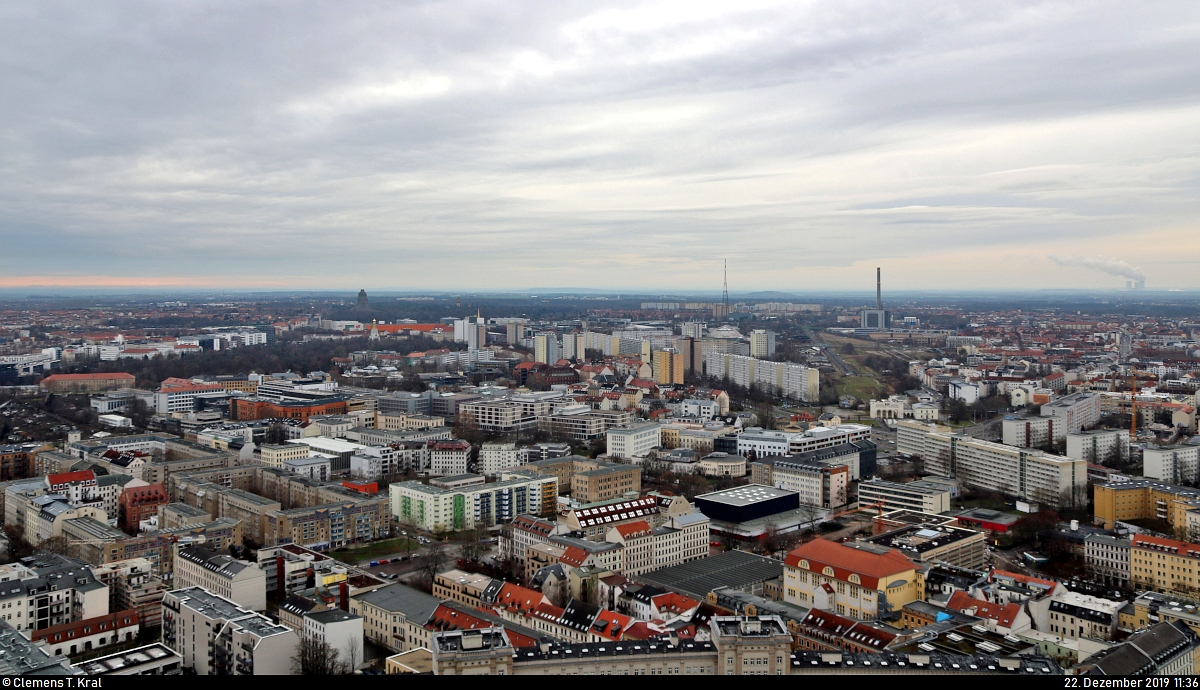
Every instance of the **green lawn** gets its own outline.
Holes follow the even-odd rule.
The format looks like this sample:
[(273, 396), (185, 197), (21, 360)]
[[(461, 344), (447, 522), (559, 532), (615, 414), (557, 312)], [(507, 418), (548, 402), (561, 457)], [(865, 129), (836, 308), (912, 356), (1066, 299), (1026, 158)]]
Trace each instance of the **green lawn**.
[(401, 537), (371, 543), (348, 549), (340, 549), (333, 551), (331, 555), (341, 561), (353, 564), (359, 561), (368, 561), (376, 558), (404, 552), (406, 542), (410, 543), (409, 548), (414, 551), (418, 549), (420, 545), (416, 542), (405, 537)]
[(837, 387), (839, 395), (850, 395), (862, 400), (877, 399), (884, 387), (875, 379), (863, 376), (848, 376), (839, 380)]

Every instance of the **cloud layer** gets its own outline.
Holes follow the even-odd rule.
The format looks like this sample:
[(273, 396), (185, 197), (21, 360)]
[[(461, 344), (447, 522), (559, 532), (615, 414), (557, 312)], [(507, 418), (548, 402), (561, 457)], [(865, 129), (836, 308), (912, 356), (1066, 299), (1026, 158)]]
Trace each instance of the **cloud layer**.
[(60, 275), (68, 282), (145, 281), (231, 286), (477, 289), (552, 285), (656, 289), (716, 287), (723, 257), (738, 288), (794, 290), (869, 287), (878, 264), (892, 288), (1118, 287), (1123, 283), (1078, 261), (1053, 262), (1047, 256), (1104, 256), (1145, 270), (1148, 287), (1199, 287), (1200, 9), (1195, 3), (697, 2), (612, 3), (528, 2), (114, 3), (27, 3), (0, 7), (0, 272), (8, 284)]

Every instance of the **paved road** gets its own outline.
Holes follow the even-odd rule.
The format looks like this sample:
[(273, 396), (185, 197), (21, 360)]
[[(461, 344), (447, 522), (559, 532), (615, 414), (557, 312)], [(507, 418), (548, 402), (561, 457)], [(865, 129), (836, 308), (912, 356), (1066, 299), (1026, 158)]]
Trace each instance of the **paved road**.
[(856, 374), (856, 370), (851, 367), (834, 352), (822, 339), (818, 331), (805, 329), (809, 335), (812, 346), (822, 349), (825, 353), (826, 357), (830, 360), (843, 376), (848, 376)]

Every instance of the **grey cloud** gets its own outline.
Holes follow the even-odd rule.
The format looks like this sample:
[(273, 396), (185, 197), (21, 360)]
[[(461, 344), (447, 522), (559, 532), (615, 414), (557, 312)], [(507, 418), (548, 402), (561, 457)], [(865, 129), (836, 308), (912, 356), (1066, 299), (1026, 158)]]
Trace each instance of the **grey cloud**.
[[(271, 271), (335, 283), (347, 275), (395, 276), (398, 265), (412, 288), (489, 277), (520, 287), (522, 272), (595, 271), (594, 256), (743, 256), (760, 262), (761, 288), (796, 265), (845, 265), (848, 246), (861, 259), (913, 256), (929, 251), (1124, 237), (1196, 216), (1199, 136), (1191, 126), (1200, 61), (1196, 6), (1183, 2), (1134, 7), (1121, 3), (829, 3), (732, 6), (564, 3), (113, 3), (98, 5), (41, 3), (0, 9), (0, 241), (0, 271), (36, 275), (64, 262), (38, 248), (38, 235), (87, 251), (79, 273), (128, 271), (132, 254), (141, 273), (189, 270), (206, 275)], [(660, 262), (636, 277), (640, 285), (707, 285), (694, 263)], [(461, 267), (461, 276), (430, 268), (443, 263)]]

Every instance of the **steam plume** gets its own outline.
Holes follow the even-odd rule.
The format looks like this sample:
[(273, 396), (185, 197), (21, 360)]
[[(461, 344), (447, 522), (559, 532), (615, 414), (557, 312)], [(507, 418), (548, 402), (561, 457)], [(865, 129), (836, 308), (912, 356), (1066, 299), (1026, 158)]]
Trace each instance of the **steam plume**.
[(1075, 254), (1065, 256), (1051, 255), (1047, 257), (1055, 263), (1062, 266), (1083, 267), (1095, 269), (1114, 276), (1120, 276), (1136, 280), (1145, 280), (1145, 274), (1140, 268), (1135, 267), (1123, 260), (1105, 257), (1086, 257)]

